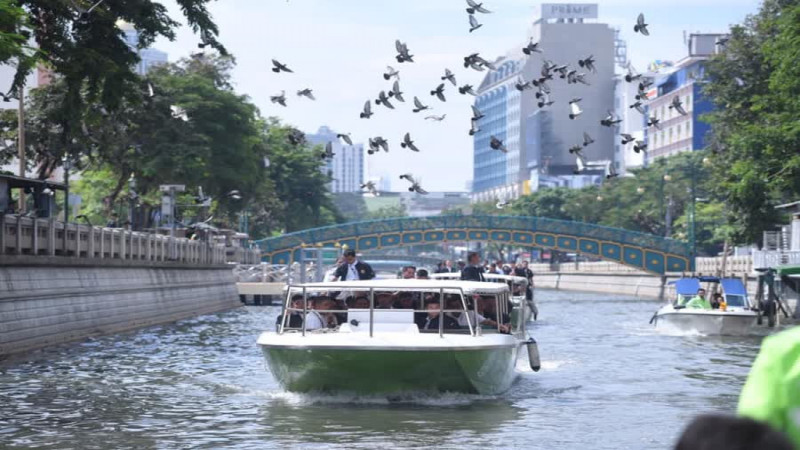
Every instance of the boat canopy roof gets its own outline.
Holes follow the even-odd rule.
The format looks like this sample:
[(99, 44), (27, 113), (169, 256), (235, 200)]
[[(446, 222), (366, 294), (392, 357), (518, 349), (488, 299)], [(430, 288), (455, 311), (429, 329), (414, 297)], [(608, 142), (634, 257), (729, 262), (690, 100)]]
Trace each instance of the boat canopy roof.
[(785, 265), (777, 267), (777, 274), (780, 276), (795, 276), (800, 275), (800, 265)]
[(700, 288), (700, 281), (696, 278), (680, 278), (680, 279), (669, 282), (675, 285), (677, 295), (695, 295)]
[[(515, 284), (525, 285), (529, 284), (526, 278), (512, 275), (498, 274), (493, 274), (485, 273), (484, 278), (488, 281), (496, 281), (511, 282)], [(431, 279), (453, 279), (455, 280), (460, 279), (460, 273), (437, 273), (429, 275)]]
[(323, 290), (339, 291), (343, 290), (364, 291), (372, 290), (385, 291), (397, 290), (406, 291), (423, 291), (436, 292), (443, 289), (452, 292), (462, 291), (466, 294), (483, 294), (490, 295), (508, 292), (508, 288), (506, 284), (456, 280), (416, 280), (392, 279), (376, 280), (343, 281), (296, 284), (286, 286), (290, 289), (295, 290), (305, 288), (312, 291)]
[(747, 295), (746, 289), (744, 285), (741, 280), (733, 278), (726, 278), (719, 280), (726, 295)]

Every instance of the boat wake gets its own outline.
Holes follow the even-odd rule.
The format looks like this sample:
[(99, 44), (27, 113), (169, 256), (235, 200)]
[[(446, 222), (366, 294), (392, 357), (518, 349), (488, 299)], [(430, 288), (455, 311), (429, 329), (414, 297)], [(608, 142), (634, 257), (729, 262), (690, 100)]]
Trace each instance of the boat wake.
[(475, 403), (496, 400), (500, 397), (474, 394), (450, 393), (411, 392), (393, 394), (383, 394), (369, 395), (350, 393), (338, 393), (334, 394), (317, 392), (311, 393), (269, 392), (261, 392), (260, 394), (272, 400), (284, 403), (289, 406), (299, 407), (300, 406), (337, 404), (358, 405), (409, 405), (447, 407), (453, 407), (469, 405)]

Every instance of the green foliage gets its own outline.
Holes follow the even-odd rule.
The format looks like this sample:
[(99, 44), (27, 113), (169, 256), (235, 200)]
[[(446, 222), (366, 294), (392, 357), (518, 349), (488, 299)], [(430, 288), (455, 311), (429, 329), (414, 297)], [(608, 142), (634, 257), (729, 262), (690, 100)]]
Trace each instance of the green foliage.
[(336, 208), (342, 217), (346, 222), (366, 220), (369, 214), (363, 194), (359, 192), (355, 192), (353, 193), (339, 193), (333, 194), (333, 202)]
[(369, 213), (368, 218), (373, 220), (384, 219), (396, 218), (401, 217), (405, 217), (408, 215), (405, 206), (402, 204), (397, 204), (399, 205), (385, 206), (380, 208), (376, 210)]
[(762, 231), (779, 222), (779, 214), (773, 207), (779, 203), (796, 200), (800, 193), (800, 71), (800, 2), (789, 0), (766, 0), (759, 12), (731, 29), (731, 38), (724, 51), (709, 63), (708, 70), (711, 80), (704, 90), (720, 108), (706, 118), (713, 126), (712, 142), (715, 185), (715, 191), (726, 200), (728, 222), (733, 225), (731, 231), (736, 240), (750, 242), (760, 240)]
[(14, 64), (27, 70), (32, 68), (40, 54), (37, 50), (28, 45), (27, 39), (31, 34), (31, 29), (27, 14), (17, 1), (13, 0), (0, 0), (0, 65), (9, 64)]

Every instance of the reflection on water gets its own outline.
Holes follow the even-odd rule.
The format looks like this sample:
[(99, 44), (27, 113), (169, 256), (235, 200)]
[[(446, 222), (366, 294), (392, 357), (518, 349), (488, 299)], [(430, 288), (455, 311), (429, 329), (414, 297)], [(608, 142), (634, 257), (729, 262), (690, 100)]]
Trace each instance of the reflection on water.
[(542, 371), (533, 374), (522, 359), (517, 365), (522, 375), (509, 393), (495, 397), (456, 394), (371, 397), (347, 395), (301, 395), (283, 392), (265, 369), (254, 339), (274, 322), (277, 308), (249, 308), (183, 321), (176, 324), (49, 349), (32, 356), (6, 361), (0, 367), (0, 447), (15, 448), (314, 448), (415, 448), (426, 446), (461, 449), (487, 447), (571, 449), (669, 448), (685, 423), (698, 412), (734, 411), (738, 395), (761, 338), (718, 338), (657, 333), (647, 322), (659, 303), (589, 294), (541, 291), (537, 297), (542, 315), (532, 328), (542, 354)]

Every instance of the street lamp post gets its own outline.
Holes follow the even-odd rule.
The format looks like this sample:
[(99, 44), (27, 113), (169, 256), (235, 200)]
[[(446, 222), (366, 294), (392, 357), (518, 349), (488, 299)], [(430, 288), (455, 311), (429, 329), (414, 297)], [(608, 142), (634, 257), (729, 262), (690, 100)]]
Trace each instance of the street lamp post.
[(64, 180), (65, 189), (64, 192), (64, 219), (63, 232), (62, 249), (64, 256), (67, 256), (67, 242), (68, 234), (69, 212), (69, 172), (71, 168), (71, 162), (69, 156), (65, 156), (63, 160)]
[(136, 184), (135, 175), (131, 174), (129, 181), (129, 215), (128, 219), (129, 225), (129, 230), (135, 230), (135, 202), (137, 194), (135, 190), (136, 188)]

